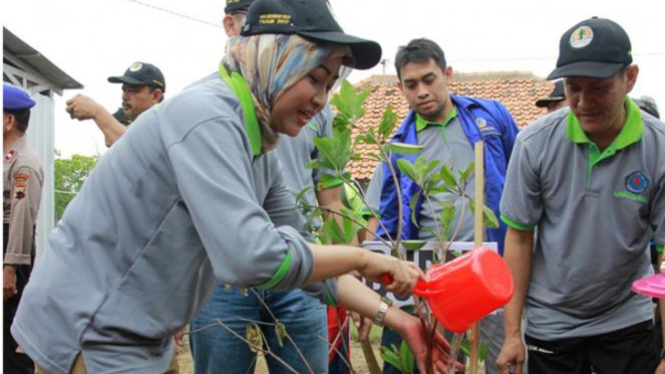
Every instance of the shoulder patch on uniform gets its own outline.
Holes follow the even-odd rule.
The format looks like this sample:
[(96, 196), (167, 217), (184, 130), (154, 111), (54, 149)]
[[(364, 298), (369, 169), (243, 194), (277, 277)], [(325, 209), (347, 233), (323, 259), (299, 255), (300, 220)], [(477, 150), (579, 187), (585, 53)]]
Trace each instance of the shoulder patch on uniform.
[(7, 152), (4, 157), (4, 161), (7, 162), (11, 161), (14, 156), (16, 155), (16, 151), (15, 150), (11, 150)]
[(625, 179), (626, 190), (632, 193), (641, 194), (646, 191), (649, 185), (650, 181), (648, 177), (644, 173), (640, 171), (636, 171), (627, 176)]
[(27, 194), (27, 190), (29, 175), (24, 173), (16, 173), (13, 175), (14, 183), (14, 190), (13, 195), (15, 199), (19, 200), (25, 198)]

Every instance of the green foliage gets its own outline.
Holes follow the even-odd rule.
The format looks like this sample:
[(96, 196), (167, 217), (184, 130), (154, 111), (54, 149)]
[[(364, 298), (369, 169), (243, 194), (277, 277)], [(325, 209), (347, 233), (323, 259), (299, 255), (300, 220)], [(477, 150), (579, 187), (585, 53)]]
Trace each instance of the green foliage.
[[(485, 360), (488, 354), (488, 349), (486, 345), (482, 343), (479, 346), (478, 353), (478, 357), (480, 362), (486, 361)], [(463, 353), (464, 354), (469, 357), (471, 356), (471, 344), (470, 340), (466, 339), (465, 339), (460, 348)]]
[[(498, 220), (494, 212), (490, 208), (485, 205), (483, 208), (483, 226), (490, 228), (498, 228), (499, 224)], [(469, 199), (469, 204), (472, 211), (475, 211), (475, 199)]]
[(350, 130), (346, 129), (341, 129), (337, 130), (334, 130), (334, 137), (323, 137), (314, 139), (314, 143), (320, 154), (320, 159), (317, 166), (322, 168), (339, 172), (343, 172), (348, 162), (353, 155), (350, 138), (351, 134)]
[(415, 366), (415, 359), (413, 354), (405, 341), (402, 341), (399, 350), (393, 343), (389, 348), (381, 347), (381, 356), (384, 362), (386, 362), (393, 366), (402, 372), (408, 374), (413, 373)]
[(342, 83), (340, 91), (331, 99), (331, 104), (337, 108), (338, 112), (333, 123), (335, 129), (346, 130), (351, 125), (355, 124), (358, 120), (364, 116), (365, 112), (362, 106), (370, 91), (367, 90), (357, 93), (352, 84), (345, 80)]
[(56, 158), (54, 163), (55, 189), (55, 217), (57, 222), (63, 215), (65, 209), (69, 203), (76, 195), (96, 164), (100, 156), (93, 156), (91, 157), (79, 155), (74, 155), (69, 159)]

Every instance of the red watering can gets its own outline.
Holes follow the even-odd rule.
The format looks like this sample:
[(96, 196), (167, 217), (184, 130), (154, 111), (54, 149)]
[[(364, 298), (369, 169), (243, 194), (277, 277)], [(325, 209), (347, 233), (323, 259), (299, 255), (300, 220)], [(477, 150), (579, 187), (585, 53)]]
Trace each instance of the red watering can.
[[(445, 264), (435, 264), (426, 271), (425, 281), (419, 280), (413, 293), (425, 298), (436, 319), (448, 330), (457, 333), (465, 333), (471, 325), (490, 313), (508, 303), (513, 294), (513, 282), (511, 273), (502, 257), (490, 249), (481, 247), (459, 257)], [(389, 276), (384, 276), (382, 280), (386, 285), (392, 282)]]

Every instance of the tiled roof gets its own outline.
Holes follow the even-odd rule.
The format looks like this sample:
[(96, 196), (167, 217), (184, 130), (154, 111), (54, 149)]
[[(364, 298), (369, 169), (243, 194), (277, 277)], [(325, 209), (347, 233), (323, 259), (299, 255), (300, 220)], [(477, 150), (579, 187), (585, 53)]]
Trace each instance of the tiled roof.
[[(454, 94), (498, 100), (505, 105), (521, 128), (544, 114), (545, 110), (535, 106), (536, 100), (549, 94), (553, 87), (552, 83), (526, 72), (491, 72), (487, 73), (455, 73), (449, 85), (450, 92)], [(354, 85), (358, 90), (370, 87), (371, 91), (363, 107), (366, 111), (365, 115), (359, 123), (359, 127), (365, 129), (371, 124), (378, 125), (386, 107), (391, 104), (398, 117), (398, 125), (405, 118), (409, 110), (408, 103), (397, 86), (397, 77), (393, 75), (375, 75)], [(348, 168), (354, 178), (361, 180), (371, 178), (375, 166), (373, 161), (369, 160), (352, 161)], [(355, 151), (364, 154), (376, 151), (376, 146), (362, 145)], [(354, 130), (354, 136), (360, 131)]]

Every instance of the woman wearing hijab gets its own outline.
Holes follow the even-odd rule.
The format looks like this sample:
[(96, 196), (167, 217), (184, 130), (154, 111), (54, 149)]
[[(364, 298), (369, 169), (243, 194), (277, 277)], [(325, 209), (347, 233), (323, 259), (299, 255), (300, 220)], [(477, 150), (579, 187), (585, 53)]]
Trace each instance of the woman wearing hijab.
[[(415, 265), (355, 247), (310, 245), (294, 228), (302, 224), (286, 187), (274, 149), (281, 133), (294, 137), (324, 105), (344, 66), (364, 69), (374, 66), (382, 56), (379, 44), (344, 34), (331, 15), (326, 0), (257, 0), (249, 11), (242, 36), (231, 40), (218, 73), (208, 76), (162, 104), (145, 112), (119, 142), (103, 157), (50, 236), (50, 246), (33, 273), (11, 331), (17, 341), (44, 373), (97, 372), (163, 373), (170, 364), (174, 334), (184, 327), (205, 303), (219, 281), (241, 287), (251, 286), (277, 290), (299, 288), (329, 304), (338, 303), (396, 329), (409, 343), (422, 370), (426, 359), (426, 334), (419, 320), (390, 305), (347, 273), (353, 270), (374, 281), (388, 273), (394, 281), (386, 289), (399, 294), (411, 293), (422, 272)], [(447, 355), (434, 348), (435, 369), (443, 371)]]

